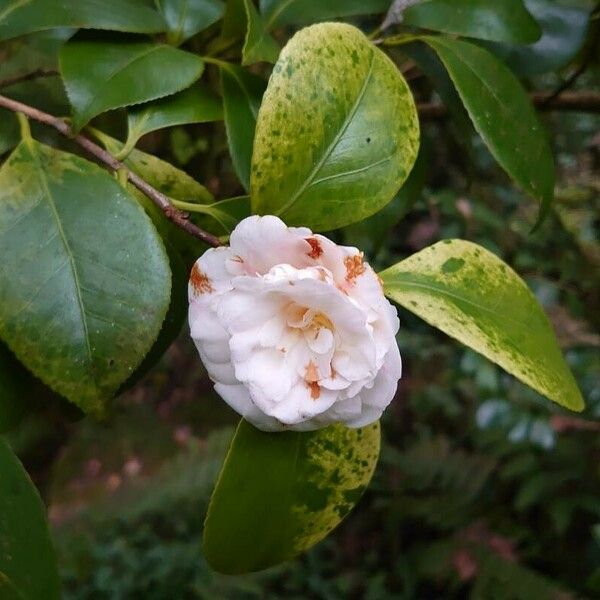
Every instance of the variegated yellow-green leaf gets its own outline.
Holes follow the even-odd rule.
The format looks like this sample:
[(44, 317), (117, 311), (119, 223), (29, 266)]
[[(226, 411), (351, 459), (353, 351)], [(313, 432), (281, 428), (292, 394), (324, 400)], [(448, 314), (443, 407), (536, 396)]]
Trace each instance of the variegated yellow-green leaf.
[(304, 225), (316, 230), (330, 230), (362, 219), (378, 211), (391, 200), (409, 174), (416, 158), (419, 142), (419, 127), (414, 101), (405, 81), (395, 65), (356, 28), (342, 23), (325, 23), (306, 28), (297, 33), (283, 50), (271, 76), (258, 116), (251, 168), (251, 199), (254, 213), (278, 215), (290, 225)]
[(381, 273), (386, 295), (437, 328), (479, 352), (540, 393), (559, 404), (572, 410), (579, 411), (584, 407), (583, 399), (571, 372), (563, 357), (549, 320), (533, 294), (522, 279), (504, 262), (481, 246), (462, 240), (444, 240), (419, 252)]
[(236, 433), (211, 500), (205, 525), (204, 540), (205, 555), (210, 565), (219, 572), (237, 574), (261, 570), (292, 558), (324, 538), (348, 513), (358, 500), (370, 480), (379, 455), (380, 431), (378, 422), (361, 429), (350, 429), (340, 424), (312, 432), (264, 433), (242, 420)]
[(0, 169), (0, 335), (21, 362), (46, 384), (88, 412), (102, 412), (104, 404), (140, 363), (158, 335), (169, 304), (171, 280), (168, 258), (154, 226), (137, 203), (112, 176), (91, 162), (43, 145), (29, 138), (22, 142)]

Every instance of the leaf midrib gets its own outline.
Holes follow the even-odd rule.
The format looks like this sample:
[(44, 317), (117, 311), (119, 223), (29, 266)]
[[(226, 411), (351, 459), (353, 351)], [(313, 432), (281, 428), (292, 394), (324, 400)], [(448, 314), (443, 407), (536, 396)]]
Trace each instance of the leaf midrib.
[(369, 69), (366, 75), (362, 86), (347, 116), (335, 137), (325, 151), (323, 155), (315, 165), (305, 180), (292, 196), (274, 215), (281, 215), (292, 207), (300, 197), (312, 184), (314, 179), (325, 163), (330, 158), (331, 154), (339, 142), (349, 126), (361, 103), (372, 76), (375, 60), (375, 52), (372, 48), (371, 55), (371, 60), (369, 65)]
[[(503, 320), (509, 320), (521, 327), (528, 328), (531, 332), (535, 331), (529, 322), (523, 321), (509, 315), (501, 314), (489, 307), (480, 304), (459, 294), (451, 292), (448, 289), (439, 287), (434, 285), (398, 279), (395, 281), (399, 286), (419, 288), (430, 291), (442, 296), (447, 296), (454, 299), (469, 305), (477, 309), (495, 316), (499, 317)], [(414, 312), (411, 308), (407, 306), (402, 302), (398, 300), (405, 307), (412, 312)]]
[(27, 147), (29, 150), (33, 160), (38, 167), (39, 179), (45, 192), (45, 196), (51, 209), (62, 242), (69, 260), (74, 281), (82, 325), (84, 334), (88, 365), (92, 380), (96, 383), (94, 372), (94, 367), (88, 325), (81, 290), (81, 286), (78, 273), (75, 262), (75, 257), (67, 238), (54, 200), (50, 189), (43, 165), (36, 147), (36, 143), (32, 140), (27, 142)]

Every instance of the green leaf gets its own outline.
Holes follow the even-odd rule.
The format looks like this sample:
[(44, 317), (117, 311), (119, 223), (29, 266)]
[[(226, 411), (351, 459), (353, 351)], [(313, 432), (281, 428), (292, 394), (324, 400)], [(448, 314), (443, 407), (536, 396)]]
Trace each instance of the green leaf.
[(73, 127), (78, 131), (93, 118), (104, 111), (156, 99), (173, 94), (191, 85), (202, 73), (205, 64), (200, 58), (192, 54), (166, 45), (132, 42), (71, 41), (64, 45), (60, 53), (60, 67), (68, 96), (74, 110)]
[(5, 440), (0, 436), (0, 597), (10, 600), (17, 598), (21, 600), (58, 600), (60, 596), (60, 585), (55, 555), (46, 519), (46, 510), (35, 487), (21, 464)]
[(582, 411), (584, 403), (574, 378), (562, 355), (550, 322), (533, 294), (519, 276), (499, 258), (478, 245), (462, 240), (444, 240), (419, 252), (381, 273), (386, 295), (430, 324), (482, 354), (537, 391), (555, 402), (572, 410)]
[(1, 392), (0, 399), (0, 434), (12, 429), (19, 423), (25, 411), (28, 401), (27, 394), (30, 375), (0, 340), (0, 388)]
[(486, 50), (469, 43), (444, 37), (426, 37), (422, 39), (435, 50), (447, 69), (476, 129), (494, 157), (506, 172), (528, 193), (541, 202), (539, 222), (548, 211), (553, 197), (555, 175), (553, 159), (546, 133), (527, 94), (520, 83), (507, 67)]
[(30, 139), (23, 141), (0, 169), (0, 255), (4, 257), (0, 267), (0, 335), (23, 364), (48, 385), (87, 412), (101, 413), (105, 402), (140, 363), (156, 339), (169, 304), (170, 288), (170, 270), (164, 248), (153, 225), (129, 194), (109, 174), (92, 163), (75, 156), (49, 148)]
[[(202, 209), (199, 214), (191, 213), (192, 220), (203, 228), (217, 235), (228, 235), (237, 222), (250, 214), (248, 197), (233, 198), (215, 203), (213, 195), (201, 184), (187, 174), (167, 162), (156, 157), (134, 149), (124, 161), (125, 165), (170, 198), (189, 203), (194, 209)], [(129, 189), (150, 216), (161, 236), (166, 240), (181, 254), (188, 269), (205, 249), (204, 245), (168, 220), (163, 213), (153, 202), (131, 185), (127, 185)], [(118, 154), (122, 147), (122, 143), (104, 133), (94, 129), (93, 133), (111, 154)]]
[(407, 215), (421, 195), (428, 173), (428, 164), (423, 144), (414, 166), (407, 180), (391, 202), (390, 202), (381, 210), (365, 220), (353, 224), (344, 229), (349, 244), (357, 247), (373, 256), (385, 245), (392, 229)]
[(590, 22), (589, 11), (573, 7), (566, 7), (549, 0), (525, 0), (526, 7), (533, 15), (541, 27), (542, 36), (535, 44), (528, 46), (510, 46), (503, 44), (489, 44), (492, 51), (504, 60), (517, 73), (524, 76), (531, 76), (558, 70), (564, 67), (572, 61), (584, 45)]
[(428, 0), (407, 8), (403, 15), (403, 24), (481, 39), (512, 43), (532, 43), (539, 39), (541, 32), (537, 22), (526, 9), (521, 0), (468, 0)]
[(189, 271), (180, 255), (169, 242), (165, 240), (165, 245), (168, 255), (172, 277), (171, 296), (169, 306), (159, 334), (151, 349), (146, 355), (141, 363), (119, 390), (119, 394), (137, 384), (162, 358), (171, 345), (180, 334), (188, 313), (188, 298), (187, 291), (189, 275)]
[(38, 69), (57, 69), (59, 51), (63, 44), (76, 32), (72, 29), (62, 28), (53, 30), (39, 32), (17, 38), (2, 44), (3, 53), (2, 72), (2, 79), (21, 76), (30, 73)]
[(378, 422), (361, 429), (351, 429), (338, 425), (312, 432), (264, 433), (242, 420), (237, 430), (210, 503), (204, 530), (204, 549), (207, 560), (214, 569), (222, 573), (237, 574), (260, 570), (290, 559), (319, 542), (345, 517), (359, 499), (370, 480), (379, 455), (380, 431)]
[(131, 108), (128, 112), (128, 136), (125, 146), (121, 151), (120, 155), (127, 155), (142, 136), (153, 131), (172, 126), (221, 120), (224, 116), (220, 100), (202, 87), (195, 85), (181, 92), (163, 99)]
[(342, 2), (338, 0), (260, 0), (260, 10), (266, 20), (268, 29), (276, 25), (295, 24), (306, 24), (336, 18), (360, 15), (384, 13), (389, 8), (391, 0), (346, 0)]
[(290, 225), (303, 225), (316, 230), (329, 230), (358, 221), (378, 211), (390, 201), (408, 176), (416, 158), (419, 144), (419, 124), (413, 98), (404, 79), (390, 59), (372, 44), (358, 29), (346, 24), (326, 23), (305, 28), (295, 35), (284, 49), (274, 69), (258, 115), (251, 170), (251, 198), (254, 213), (278, 215)]
[(205, 29), (223, 17), (225, 6), (221, 0), (158, 0), (158, 5), (167, 24), (167, 40), (169, 44), (179, 45), (199, 32)]
[(20, 138), (19, 135), (19, 126), (15, 114), (9, 111), (0, 108), (0, 156), (18, 144)]
[(227, 42), (233, 40), (245, 37), (247, 30), (247, 20), (245, 4), (245, 0), (226, 0), (226, 5), (221, 34), (222, 39)]
[(246, 66), (259, 62), (264, 62), (275, 63), (279, 55), (280, 49), (278, 45), (268, 32), (261, 16), (256, 9), (252, 0), (244, 0), (247, 22), (247, 27), (244, 44), (242, 51), (242, 65)]
[(9, 39), (28, 33), (62, 27), (101, 29), (138, 33), (157, 33), (165, 30), (166, 26), (160, 14), (145, 3), (139, 0), (81, 0), (66, 2), (58, 2), (54, 0), (9, 0), (2, 3), (0, 10), (0, 40)]
[(233, 65), (229, 65), (221, 67), (221, 83), (223, 98), (225, 123), (229, 148), (234, 168), (245, 189), (249, 191), (250, 181), (250, 169), (257, 117), (263, 95), (266, 88), (266, 82), (261, 78)]

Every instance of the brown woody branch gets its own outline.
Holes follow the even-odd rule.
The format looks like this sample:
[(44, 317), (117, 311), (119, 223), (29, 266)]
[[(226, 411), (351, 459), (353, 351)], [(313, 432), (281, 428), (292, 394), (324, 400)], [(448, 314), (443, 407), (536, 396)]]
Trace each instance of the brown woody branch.
[[(553, 92), (535, 92), (531, 94), (531, 99), (538, 110), (543, 111), (565, 111), (595, 113), (600, 113), (600, 92), (588, 91), (576, 91), (568, 92), (566, 91), (553, 98)], [(446, 118), (448, 114), (447, 108), (443, 104), (435, 102), (429, 102), (427, 103), (419, 103), (417, 106), (419, 114), (423, 120), (437, 120)]]
[(63, 135), (76, 143), (105, 166), (115, 172), (121, 171), (126, 173), (128, 181), (149, 198), (156, 206), (162, 210), (166, 217), (178, 226), (196, 238), (214, 247), (222, 245), (217, 237), (201, 229), (189, 220), (187, 215), (173, 206), (169, 198), (129, 169), (121, 162), (104, 149), (83, 135), (76, 134), (64, 120), (7, 97), (0, 95), (0, 107), (22, 114), (29, 118), (52, 127)]
[(21, 83), (40, 78), (56, 76), (59, 75), (58, 71), (51, 69), (45, 69), (41, 68), (32, 72), (10, 78), (5, 79), (0, 82), (0, 89), (8, 87), (16, 84)]

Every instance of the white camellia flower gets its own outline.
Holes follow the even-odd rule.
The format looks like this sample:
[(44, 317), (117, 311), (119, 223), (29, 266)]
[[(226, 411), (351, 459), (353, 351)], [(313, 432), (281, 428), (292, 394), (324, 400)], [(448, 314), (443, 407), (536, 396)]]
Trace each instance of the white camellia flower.
[(308, 432), (340, 421), (351, 427), (362, 427), (378, 419), (395, 394), (401, 373), (401, 359), (395, 338), (399, 325), (396, 309), (384, 297), (379, 279), (357, 249), (338, 245), (306, 228), (287, 227), (279, 218), (272, 216), (252, 216), (240, 222), (230, 236), (230, 246), (210, 249), (199, 258), (192, 269), (189, 286), (189, 319), (192, 336), (217, 392), (231, 407), (258, 428), (267, 431), (295, 430)]

